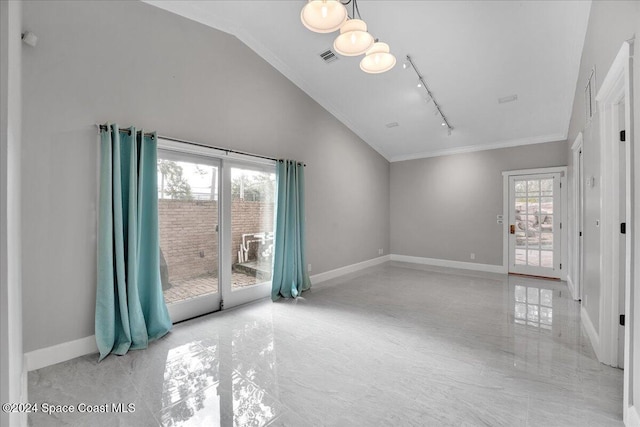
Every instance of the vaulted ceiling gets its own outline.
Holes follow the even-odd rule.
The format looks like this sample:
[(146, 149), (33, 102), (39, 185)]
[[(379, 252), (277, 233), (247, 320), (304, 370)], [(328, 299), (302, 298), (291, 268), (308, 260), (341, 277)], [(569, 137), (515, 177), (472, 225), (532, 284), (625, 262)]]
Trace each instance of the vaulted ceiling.
[[(333, 63), (325, 63), (318, 54), (330, 48), (337, 33), (321, 34), (311, 32), (302, 25), (299, 15), (305, 0), (267, 1), (167, 1), (149, 0), (148, 3), (229, 33), (236, 36), (302, 89), (381, 154), (391, 161), (566, 139), (591, 1), (399, 1), (359, 0), (359, 10), (373, 36), (389, 44), (398, 61), (396, 67), (387, 73), (375, 75), (366, 74), (359, 69), (360, 57), (342, 57)], [(417, 76), (411, 69), (403, 70), (402, 63), (407, 54), (411, 56), (454, 129), (450, 137), (434, 112), (433, 103), (426, 103), (424, 90), (417, 87)], [(516, 102), (499, 103), (498, 99), (517, 94)], [(395, 122), (398, 126), (386, 127)]]

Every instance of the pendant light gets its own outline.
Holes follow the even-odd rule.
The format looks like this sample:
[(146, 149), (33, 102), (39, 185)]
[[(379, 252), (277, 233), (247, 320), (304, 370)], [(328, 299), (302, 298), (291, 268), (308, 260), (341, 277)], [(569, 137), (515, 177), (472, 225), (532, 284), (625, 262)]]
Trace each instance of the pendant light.
[(396, 59), (394, 55), (391, 54), (388, 44), (381, 42), (377, 42), (366, 52), (366, 56), (361, 60), (360, 65), (361, 70), (367, 73), (374, 74), (382, 73), (387, 71), (394, 67), (396, 63)]
[(350, 19), (345, 22), (340, 29), (340, 34), (335, 40), (333, 46), (335, 51), (344, 56), (357, 56), (366, 52), (374, 44), (374, 39), (367, 31), (367, 26), (365, 22), (359, 19)]
[(337, 30), (347, 21), (348, 13), (346, 8), (339, 0), (310, 0), (303, 8), (301, 12), (301, 21), (306, 28), (317, 33), (329, 33)]

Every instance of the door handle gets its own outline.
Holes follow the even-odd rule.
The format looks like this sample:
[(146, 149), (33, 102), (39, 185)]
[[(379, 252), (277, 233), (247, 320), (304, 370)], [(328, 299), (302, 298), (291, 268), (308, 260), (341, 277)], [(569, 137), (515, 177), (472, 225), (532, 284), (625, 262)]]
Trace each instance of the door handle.
[(510, 227), (510, 234), (515, 234), (515, 225), (511, 224)]

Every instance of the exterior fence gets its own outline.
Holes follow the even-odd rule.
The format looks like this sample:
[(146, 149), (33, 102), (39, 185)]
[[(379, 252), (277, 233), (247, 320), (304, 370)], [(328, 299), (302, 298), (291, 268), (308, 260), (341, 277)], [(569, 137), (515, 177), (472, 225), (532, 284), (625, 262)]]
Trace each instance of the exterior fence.
[[(218, 244), (218, 200), (184, 200), (158, 199), (160, 242), (160, 247), (168, 269), (169, 282), (208, 275), (217, 275), (219, 251)], [(231, 204), (232, 218), (232, 262), (236, 265), (243, 234), (264, 233), (273, 232), (273, 220), (274, 206), (272, 202), (233, 200)], [(258, 244), (249, 244), (248, 260), (255, 260), (257, 256)]]

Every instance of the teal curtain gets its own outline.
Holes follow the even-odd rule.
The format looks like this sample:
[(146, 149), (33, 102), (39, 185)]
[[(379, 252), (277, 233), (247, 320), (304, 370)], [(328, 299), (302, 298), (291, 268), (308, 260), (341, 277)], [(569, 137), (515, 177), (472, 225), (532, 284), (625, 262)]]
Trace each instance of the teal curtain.
[(101, 360), (111, 353), (122, 355), (131, 349), (142, 349), (147, 347), (149, 341), (162, 337), (171, 329), (172, 325), (163, 296), (160, 277), (157, 187), (157, 138), (155, 134), (147, 135), (131, 126), (130, 132), (121, 132), (115, 123), (100, 131), (100, 187), (98, 237), (98, 271), (95, 326), (95, 333)]
[(296, 298), (301, 292), (309, 289), (311, 285), (307, 269), (306, 257), (304, 187), (304, 165), (293, 160), (278, 160), (276, 167), (276, 177), (277, 185), (274, 242), (274, 252), (272, 284), (272, 300), (275, 301), (281, 297), (290, 298)]

